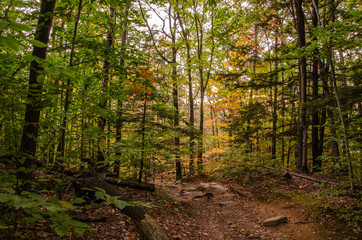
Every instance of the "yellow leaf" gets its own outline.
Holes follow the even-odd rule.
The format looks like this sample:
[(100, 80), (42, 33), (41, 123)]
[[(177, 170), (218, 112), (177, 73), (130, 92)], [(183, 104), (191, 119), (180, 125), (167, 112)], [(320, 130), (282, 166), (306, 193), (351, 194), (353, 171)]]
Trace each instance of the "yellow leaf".
[(101, 136), (100, 139), (99, 144), (99, 148), (103, 154), (105, 152), (107, 145), (106, 147), (107, 143), (106, 138), (105, 136)]

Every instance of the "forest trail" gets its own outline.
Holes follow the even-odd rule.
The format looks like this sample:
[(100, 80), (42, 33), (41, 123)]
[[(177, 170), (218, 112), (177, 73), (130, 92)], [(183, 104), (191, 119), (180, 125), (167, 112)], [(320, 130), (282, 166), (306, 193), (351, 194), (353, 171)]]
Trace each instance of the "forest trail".
[[(162, 201), (166, 194), (174, 203), (173, 207), (167, 209), (164, 207), (155, 208), (151, 209), (152, 214), (169, 235), (171, 239), (179, 240), (194, 239), (216, 240), (227, 239), (287, 239), (302, 240), (345, 239), (337, 236), (317, 223), (312, 221), (304, 212), (294, 208), (292, 203), (284, 202), (261, 202), (253, 198), (250, 193), (239, 190), (237, 185), (224, 184), (213, 182), (214, 185), (227, 189), (227, 192), (210, 195), (201, 190), (197, 187), (201, 184), (195, 182), (183, 183), (168, 182), (157, 184), (160, 190), (156, 195)], [(288, 218), (288, 222), (278, 226), (266, 227), (263, 224), (264, 220), (278, 215), (283, 215)], [(158, 201), (154, 198), (151, 202)]]

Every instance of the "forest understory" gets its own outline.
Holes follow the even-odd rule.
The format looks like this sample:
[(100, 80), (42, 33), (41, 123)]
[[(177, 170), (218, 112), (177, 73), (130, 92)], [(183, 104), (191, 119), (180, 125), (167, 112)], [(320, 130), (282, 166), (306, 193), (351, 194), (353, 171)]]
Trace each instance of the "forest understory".
[[(215, 171), (212, 175), (200, 177), (186, 177), (182, 180), (176, 181), (169, 179), (155, 181), (155, 191), (139, 190), (128, 187), (116, 187), (133, 201), (143, 202), (143, 207), (146, 211), (167, 234), (167, 238), (154, 238), (164, 239), (186, 240), (191, 239), (286, 239), (305, 240), (320, 239), (358, 239), (361, 233), (361, 223), (358, 218), (361, 214), (360, 195), (355, 194), (350, 196), (345, 192), (346, 187), (343, 182), (323, 175), (301, 175), (324, 183), (317, 183), (301, 177), (283, 178), (284, 172), (262, 168), (238, 167)], [(136, 223), (113, 204), (81, 196), (88, 201), (77, 207), (77, 213), (73, 215), (68, 212), (74, 219), (84, 221), (90, 228), (81, 235), (72, 231), (62, 236), (57, 235), (48, 222), (22, 225), (17, 226), (19, 231), (23, 232), (27, 239), (126, 239), (130, 240), (145, 239), (141, 234)], [(264, 220), (281, 215), (288, 219), (277, 223), (273, 226), (266, 226)], [(78, 190), (68, 186), (64, 193), (65, 200), (74, 198)], [(0, 239), (9, 239), (7, 235), (11, 229), (2, 229), (0, 233)], [(47, 172), (38, 170), (36, 174), (38, 179), (42, 178)]]

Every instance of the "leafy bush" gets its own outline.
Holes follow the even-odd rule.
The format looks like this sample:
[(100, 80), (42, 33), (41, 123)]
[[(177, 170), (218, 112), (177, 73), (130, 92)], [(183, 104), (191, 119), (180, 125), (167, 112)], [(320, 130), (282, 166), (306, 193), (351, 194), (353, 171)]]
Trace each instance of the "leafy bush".
[(72, 219), (67, 213), (67, 211), (76, 210), (74, 203), (80, 203), (84, 201), (83, 199), (77, 198), (70, 201), (63, 201), (53, 197), (49, 199), (42, 195), (34, 192), (23, 191), (20, 193), (16, 193), (16, 179), (15, 175), (1, 169), (0, 198), (1, 213), (0, 222), (0, 229), (7, 230), (7, 237), (27, 238), (26, 230), (40, 224), (48, 225), (59, 235), (65, 235), (72, 231), (79, 234), (83, 234), (85, 231), (90, 229), (87, 225), (79, 221)]

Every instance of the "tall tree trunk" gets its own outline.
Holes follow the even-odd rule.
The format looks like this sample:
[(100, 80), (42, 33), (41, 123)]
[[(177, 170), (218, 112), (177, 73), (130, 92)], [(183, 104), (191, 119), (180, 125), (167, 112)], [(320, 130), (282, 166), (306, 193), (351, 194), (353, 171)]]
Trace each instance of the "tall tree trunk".
[[(189, 96), (188, 94), (189, 108), (189, 149), (190, 153), (189, 158), (189, 167), (190, 175), (193, 175), (194, 173), (195, 145), (195, 139), (194, 118), (194, 99), (193, 94), (192, 73), (191, 52), (191, 50), (189, 38), (189, 29), (185, 29), (185, 25), (179, 13), (178, 14), (178, 18), (182, 32), (183, 37), (185, 41), (186, 51), (187, 70), (188, 84), (188, 88)], [(177, 6), (179, 6), (178, 1), (177, 2)]]
[(209, 79), (210, 79), (211, 69), (213, 62), (213, 57), (215, 45), (214, 42), (214, 10), (212, 6), (211, 13), (211, 41), (212, 39), (211, 54), (210, 61), (206, 77), (204, 77), (204, 68), (202, 65), (203, 46), (204, 36), (204, 25), (203, 27), (205, 16), (205, 4), (203, 7), (203, 11), (201, 15), (197, 11), (196, 1), (194, 0), (193, 1), (195, 28), (196, 26), (197, 48), (198, 66), (200, 81), (200, 119), (198, 143), (198, 155), (197, 157), (198, 173), (203, 173), (203, 147), (204, 135), (203, 137), (204, 129), (204, 102), (205, 94)]
[(141, 130), (141, 151), (140, 168), (139, 172), (139, 176), (138, 181), (141, 182), (142, 182), (143, 172), (144, 172), (145, 154), (145, 143), (146, 125), (146, 121), (147, 105), (147, 101), (146, 96), (144, 100), (143, 112)]
[[(103, 66), (102, 89), (101, 98), (99, 106), (102, 110), (103, 115), (102, 113), (98, 118), (97, 124), (99, 128), (98, 140), (97, 157), (97, 165), (104, 166), (104, 162), (105, 158), (104, 155), (105, 149), (101, 146), (106, 144), (106, 139), (104, 135), (106, 123), (106, 115), (105, 117), (107, 106), (107, 102), (106, 97), (108, 88), (111, 65), (108, 54), (110, 52), (113, 45), (113, 41), (114, 36), (113, 31), (114, 23), (110, 23), (110, 28), (107, 33), (107, 42), (104, 62)], [(110, 7), (110, 22), (115, 18), (115, 11), (116, 11), (115, 7)], [(101, 168), (100, 170), (105, 170)]]
[[(312, 111), (312, 130), (311, 134), (312, 140), (312, 151), (313, 171), (317, 172), (320, 171), (322, 164), (320, 157), (321, 155), (321, 151), (319, 141), (319, 112), (315, 106)], [(319, 71), (318, 67), (319, 63), (319, 52), (317, 47), (313, 52), (312, 69), (312, 88), (313, 102), (317, 104), (319, 98), (318, 93), (319, 88), (318, 84), (319, 80)], [(313, 27), (315, 28), (319, 26), (318, 15), (318, 0), (313, 0), (313, 6), (312, 15)], [(314, 35), (312, 40), (316, 41), (317, 39)]]
[[(307, 76), (306, 67), (307, 65), (305, 56), (301, 55), (299, 58), (299, 105), (298, 128), (298, 160), (297, 165), (298, 169), (304, 172), (308, 172), (309, 170), (307, 164), (307, 113), (306, 109), (307, 95), (306, 91), (307, 83)], [(294, 0), (296, 10), (296, 14), (297, 42), (298, 46), (301, 50), (306, 46), (305, 33), (305, 18), (303, 8), (303, 0)]]
[[(340, 160), (340, 156), (339, 145), (336, 139), (335, 118), (333, 113), (331, 109), (326, 109), (324, 115), (324, 119), (321, 120), (323, 125), (326, 120), (326, 115), (328, 115), (329, 119), (329, 125), (331, 140), (332, 138), (331, 143), (332, 155), (334, 163), (338, 163)], [(321, 78), (323, 85), (323, 89), (326, 97), (333, 97), (332, 93), (330, 91), (327, 78), (329, 77), (329, 67), (324, 65), (320, 60), (319, 65), (319, 67), (322, 71), (323, 73), (321, 77)], [(319, 138), (322, 139), (322, 137)]]
[(342, 125), (343, 133), (343, 151), (347, 156), (348, 175), (349, 177), (351, 190), (353, 193), (354, 189), (353, 180), (353, 176), (351, 160), (351, 156), (349, 146), (349, 142), (347, 136), (347, 126), (345, 122), (344, 116), (342, 112), (342, 105), (340, 97), (338, 92), (335, 74), (335, 70), (333, 60), (333, 50), (331, 46), (327, 46), (327, 53), (329, 61), (329, 63), (331, 67), (331, 76), (330, 80), (333, 87), (337, 104), (340, 120)]
[[(253, 58), (252, 64), (253, 72), (253, 77), (257, 76), (256, 75), (256, 64), (258, 53), (258, 27), (256, 24), (254, 27), (254, 39)], [(248, 152), (251, 154), (253, 151), (253, 143), (251, 139), (251, 121), (249, 117), (247, 120), (247, 134)], [(253, 90), (254, 89), (250, 88), (249, 99), (249, 105), (251, 105), (253, 100)]]
[(199, 84), (200, 86), (200, 112), (198, 140), (197, 151), (197, 170), (200, 174), (203, 170), (203, 144), (204, 112), (204, 97), (205, 93), (204, 84), (204, 70), (202, 65), (201, 67), (203, 48), (203, 26), (202, 26), (204, 18), (204, 11), (203, 13), (200, 20), (200, 17), (197, 11), (196, 3), (195, 0), (193, 0), (194, 14), (194, 18), (196, 30), (197, 42), (197, 48), (198, 66), (200, 82)]
[[(42, 98), (42, 91), (43, 87), (42, 83), (38, 82), (38, 78), (44, 69), (38, 61), (40, 60), (33, 60), (30, 64), (29, 83), (27, 101), (25, 113), (25, 122), (23, 130), (20, 148), (19, 150), (22, 156), (18, 161), (17, 164), (18, 177), (21, 185), (19, 190), (29, 190), (31, 187), (31, 183), (29, 182), (32, 178), (33, 168), (32, 170), (32, 165), (35, 159), (38, 135), (40, 117), (40, 113), (42, 106), (41, 100)], [(35, 33), (35, 40), (42, 42), (46, 45), (48, 44), (50, 32), (52, 24), (54, 10), (56, 1), (54, 0), (42, 0), (38, 22)], [(46, 60), (47, 47), (41, 47), (33, 46), (32, 56), (42, 60)]]
[[(177, 53), (178, 49), (176, 45), (176, 38), (177, 18), (178, 20), (177, 14), (175, 10), (173, 10), (173, 14), (171, 13), (172, 9), (170, 3), (169, 17), (169, 21), (170, 29), (172, 25), (171, 31), (172, 49), (171, 48), (172, 54), (172, 62), (171, 60), (172, 67), (172, 71), (171, 75), (173, 84), (173, 95), (174, 117), (174, 127), (176, 131), (174, 139), (175, 147), (175, 164), (176, 176), (176, 180), (180, 180), (182, 178), (182, 174), (181, 155), (180, 157), (181, 151), (179, 131), (178, 129), (179, 127), (179, 98), (177, 72)], [(173, 19), (173, 24), (171, 20), (171, 19)]]
[[(123, 111), (123, 100), (118, 100), (117, 107), (118, 114), (116, 122), (116, 143), (118, 143), (118, 147), (119, 149), (122, 138), (123, 116), (124, 109)], [(121, 45), (122, 53), (124, 54), (127, 41), (128, 33), (127, 29), (128, 25), (128, 18), (130, 6), (130, 2), (127, 2), (127, 3), (124, 10), (124, 18), (125, 18), (122, 25), (123, 29), (122, 34)], [(117, 159), (115, 161), (114, 167), (113, 171), (119, 176), (121, 152), (118, 148), (117, 150), (116, 155), (117, 155)], [(125, 77), (127, 76), (127, 73), (125, 69), (125, 59), (122, 57), (120, 61), (120, 67)]]
[[(176, 180), (180, 180), (182, 177), (182, 169), (180, 151), (180, 139), (178, 130), (179, 126), (179, 108), (178, 93), (177, 72), (176, 60), (177, 54), (177, 49), (173, 48), (172, 52), (173, 56), (173, 64), (172, 69), (173, 89), (173, 96), (174, 116), (174, 127), (176, 131), (176, 136), (174, 137), (175, 149), (175, 154), (176, 174)], [(175, 45), (175, 37), (173, 34), (173, 42)]]
[[(64, 106), (64, 113), (62, 125), (60, 141), (58, 147), (57, 151), (58, 153), (58, 157), (64, 158), (65, 156), (65, 135), (67, 124), (68, 114), (70, 102), (70, 95), (72, 90), (70, 89), (71, 85), (71, 81), (69, 77), (67, 80), (67, 87), (65, 95)], [(77, 16), (74, 27), (73, 36), (71, 46), (71, 51), (70, 55), (69, 66), (71, 67), (73, 66), (73, 62), (75, 51), (75, 42), (77, 34), (78, 26), (81, 13), (82, 5), (82, 0), (79, 0)], [(64, 160), (62, 158), (62, 160), (60, 162)]]
[(278, 32), (276, 32), (275, 35), (275, 64), (274, 68), (275, 72), (274, 85), (274, 91), (273, 96), (274, 94), (273, 105), (273, 110), (272, 119), (273, 117), (272, 124), (272, 159), (276, 159), (277, 137), (277, 120), (278, 120), (277, 116), (278, 96), (278, 54), (277, 50), (278, 38)]
[(188, 96), (189, 102), (189, 124), (190, 124), (189, 128), (190, 136), (189, 141), (190, 157), (189, 164), (190, 174), (192, 175), (194, 174), (194, 170), (195, 148), (195, 138), (194, 117), (195, 119), (194, 112), (194, 106), (193, 87), (192, 83), (191, 64), (191, 54), (190, 45), (188, 41), (187, 44), (187, 68), (188, 82), (189, 98)]
[(282, 70), (281, 75), (282, 84), (283, 82), (281, 93), (282, 109), (281, 109), (282, 127), (282, 131), (281, 146), (281, 157), (282, 165), (284, 168), (285, 158), (285, 134), (284, 136), (285, 130), (285, 110), (286, 104), (285, 106), (284, 91), (284, 75)]

